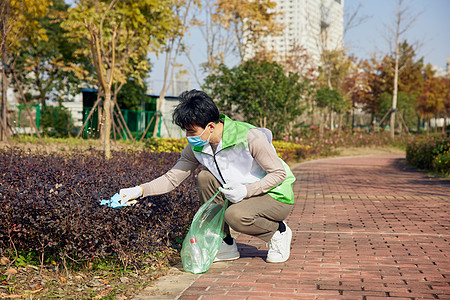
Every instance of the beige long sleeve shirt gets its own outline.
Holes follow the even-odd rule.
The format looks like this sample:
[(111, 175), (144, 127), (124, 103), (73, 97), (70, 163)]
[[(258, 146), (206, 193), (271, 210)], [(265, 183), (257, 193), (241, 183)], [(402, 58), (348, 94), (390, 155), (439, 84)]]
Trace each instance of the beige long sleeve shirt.
[[(268, 140), (265, 134), (256, 128), (249, 130), (247, 136), (249, 151), (258, 163), (267, 173), (262, 179), (256, 182), (246, 185), (247, 191), (247, 198), (252, 196), (261, 194), (267, 192), (284, 181), (286, 177), (286, 172), (281, 161), (273, 149), (272, 145)], [(170, 170), (161, 176), (151, 181), (141, 185), (144, 197), (164, 194), (170, 192), (183, 182), (200, 164), (196, 158), (192, 150), (190, 145), (187, 145), (177, 162)], [(218, 145), (211, 144), (214, 152)]]

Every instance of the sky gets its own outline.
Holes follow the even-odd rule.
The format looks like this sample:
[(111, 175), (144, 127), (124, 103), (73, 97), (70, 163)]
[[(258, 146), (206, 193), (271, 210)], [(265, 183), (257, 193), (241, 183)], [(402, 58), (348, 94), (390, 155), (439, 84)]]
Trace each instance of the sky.
[[(417, 54), (418, 58), (423, 57), (425, 63), (429, 63), (446, 70), (446, 58), (450, 56), (450, 0), (405, 0), (404, 4), (410, 8), (411, 15), (420, 14), (417, 20), (409, 30), (405, 33), (404, 38), (411, 44), (418, 43)], [(393, 23), (397, 0), (344, 0), (344, 12), (352, 11), (361, 4), (358, 16), (363, 17), (364, 22), (348, 30), (344, 37), (344, 47), (350, 54), (354, 54), (359, 59), (367, 59), (374, 55), (383, 56), (389, 51), (389, 45), (385, 39), (387, 31), (386, 27)], [(206, 61), (206, 48), (204, 39), (199, 30), (193, 30), (184, 42), (190, 49), (192, 63), (181, 55), (178, 60), (188, 71), (192, 75), (184, 77), (191, 80), (190, 88), (195, 88), (199, 89), (205, 76), (201, 71), (200, 64)], [(151, 93), (159, 94), (162, 84), (164, 65), (163, 56), (150, 55), (152, 66), (147, 82)], [(227, 62), (231, 67), (238, 61), (235, 57), (229, 57)], [(65, 0), (73, 6), (74, 0)], [(195, 78), (194, 73), (199, 78), (200, 84)]]
[[(424, 62), (446, 69), (446, 57), (450, 57), (450, 0), (405, 0), (405, 5), (409, 7), (412, 15), (420, 14), (417, 20), (403, 36), (410, 44), (418, 42), (417, 57), (424, 57)], [(344, 46), (348, 52), (353, 54), (360, 59), (370, 58), (375, 52), (379, 56), (384, 56), (389, 50), (389, 45), (385, 38), (387, 30), (386, 26), (393, 24), (397, 1), (393, 0), (344, 0), (344, 11), (352, 10), (361, 4), (362, 6), (359, 12), (360, 17), (365, 17), (363, 23), (348, 30), (344, 38)], [(192, 75), (196, 71), (202, 82), (204, 75), (198, 66), (206, 60), (206, 51), (204, 39), (198, 31), (193, 31), (190, 37), (186, 38), (186, 44), (190, 46), (192, 63), (182, 57), (178, 59), (188, 70)], [(153, 55), (151, 59), (153, 66), (148, 82), (154, 93), (159, 93), (161, 88), (164, 60)], [(195, 76), (190, 76), (191, 82), (190, 87), (199, 89), (201, 85), (195, 81)], [(233, 58), (230, 58), (229, 62), (233, 63)]]
[[(404, 5), (409, 7), (412, 15), (419, 15), (417, 20), (403, 36), (410, 44), (418, 42), (417, 55), (424, 58), (424, 62), (446, 69), (446, 57), (450, 57), (450, 20), (449, 16), (450, 10), (450, 0), (406, 0)], [(356, 7), (360, 4), (364, 6), (361, 9), (361, 16), (368, 16), (365, 22), (354, 28), (349, 30), (344, 38), (344, 45), (350, 52), (355, 54), (358, 58), (368, 58), (375, 52), (383, 54), (389, 51), (389, 46), (384, 37), (387, 31), (385, 25), (391, 25), (394, 20), (394, 14), (397, 6), (397, 1), (391, 0), (345, 0), (345, 5), (349, 8)]]

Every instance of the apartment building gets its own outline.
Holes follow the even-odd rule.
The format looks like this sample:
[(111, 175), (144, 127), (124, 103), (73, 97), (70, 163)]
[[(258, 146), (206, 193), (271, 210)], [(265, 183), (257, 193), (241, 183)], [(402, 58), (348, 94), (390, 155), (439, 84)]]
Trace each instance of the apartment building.
[(266, 45), (269, 50), (273, 50), (278, 53), (281, 59), (285, 56), (294, 45), (303, 46), (311, 57), (316, 66), (320, 63), (320, 55), (324, 49), (342, 49), (343, 45), (344, 15), (343, 11), (344, 0), (272, 0), (277, 3), (276, 10), (281, 13), (277, 20), (284, 25), (284, 33), (280, 36), (272, 37), (270, 36), (266, 38)]

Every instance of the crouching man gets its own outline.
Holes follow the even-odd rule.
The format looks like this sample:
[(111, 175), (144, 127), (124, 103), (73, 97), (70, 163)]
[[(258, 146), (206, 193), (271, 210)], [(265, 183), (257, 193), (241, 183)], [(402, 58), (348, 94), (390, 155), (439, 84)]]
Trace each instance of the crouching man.
[(291, 211), (294, 203), (293, 184), (295, 178), (290, 169), (277, 155), (271, 142), (272, 135), (269, 129), (261, 128), (242, 122), (234, 121), (219, 112), (218, 108), (210, 97), (202, 91), (193, 90), (182, 93), (179, 97), (180, 102), (173, 113), (173, 121), (185, 131), (189, 144), (182, 152), (178, 161), (168, 172), (158, 178), (135, 187), (121, 189), (119, 193), (125, 201), (130, 201), (143, 197), (163, 194), (171, 191), (180, 185), (200, 164), (207, 168), (198, 174), (197, 185), (200, 200), (206, 203), (221, 187), (221, 191), (214, 201), (223, 205), (226, 197), (230, 202), (224, 214), (226, 236), (220, 246), (219, 251), (214, 261), (233, 260), (240, 257), (236, 243), (230, 234), (230, 227), (235, 231), (260, 238), (270, 244), (266, 261), (272, 263), (284, 262), (289, 258), (292, 232), (284, 221)]

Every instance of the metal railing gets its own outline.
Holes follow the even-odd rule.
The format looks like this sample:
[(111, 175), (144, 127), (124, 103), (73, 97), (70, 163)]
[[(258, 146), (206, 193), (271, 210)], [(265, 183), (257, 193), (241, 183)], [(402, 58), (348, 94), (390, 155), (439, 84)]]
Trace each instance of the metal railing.
[[(31, 122), (35, 122), (36, 126), (40, 132), (49, 135), (63, 137), (77, 134), (84, 123), (82, 134), (83, 138), (95, 138), (99, 137), (101, 124), (101, 112), (97, 107), (89, 120), (85, 122), (92, 108), (86, 107), (79, 109), (68, 109), (63, 106), (52, 106), (30, 105), (31, 117), (28, 113), (25, 105), (10, 105), (8, 115), (10, 126), (15, 134), (31, 134), (35, 133)], [(161, 115), (154, 111), (141, 111), (121, 109), (122, 118), (116, 109), (114, 110), (112, 118), (112, 137), (126, 139), (129, 133), (136, 139), (140, 139), (145, 133), (145, 138), (152, 137), (157, 118), (159, 118), (159, 124), (156, 136), (160, 137), (161, 129)], [(124, 122), (128, 126), (128, 131), (124, 125)]]

